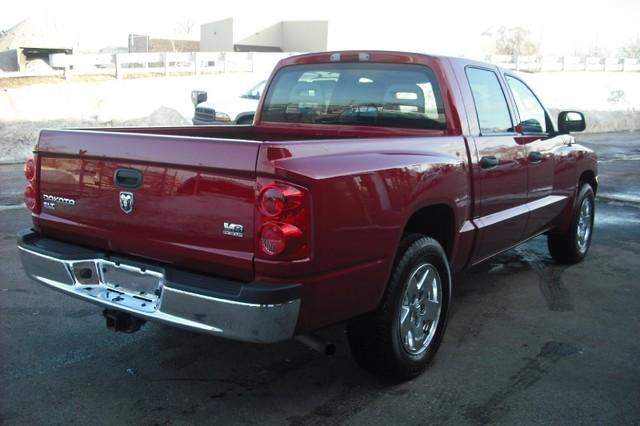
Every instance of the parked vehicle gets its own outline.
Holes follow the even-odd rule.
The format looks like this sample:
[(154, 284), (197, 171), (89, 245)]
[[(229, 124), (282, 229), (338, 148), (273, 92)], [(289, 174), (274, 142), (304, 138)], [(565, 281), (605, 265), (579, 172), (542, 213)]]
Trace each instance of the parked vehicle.
[(570, 110), (559, 114), (557, 128), (535, 94), (518, 75), (489, 64), (468, 60), (409, 53), (348, 51), (301, 55), (280, 61), (267, 85), (252, 126), (136, 128), (42, 131), (32, 159), (27, 160), (25, 202), (33, 217), (33, 228), (19, 233), (18, 244), (26, 274), (44, 285), (103, 307), (110, 329), (135, 331), (143, 320), (153, 320), (222, 337), (257, 343), (279, 342), (297, 336), (316, 347), (320, 341), (308, 333), (330, 324), (347, 321), (348, 341), (358, 364), (371, 371), (404, 379), (418, 375), (435, 355), (443, 336), (451, 306), (452, 274), (538, 235), (547, 234), (550, 253), (558, 262), (575, 263), (586, 257), (592, 235), (597, 177), (596, 155), (576, 142), (569, 132), (585, 130), (584, 115)]
[(197, 90), (192, 91), (191, 98), (195, 109), (192, 121), (194, 125), (237, 124), (251, 124), (255, 114), (261, 94), (267, 81), (263, 80), (256, 84), (237, 98), (227, 99), (208, 100), (208, 92)]

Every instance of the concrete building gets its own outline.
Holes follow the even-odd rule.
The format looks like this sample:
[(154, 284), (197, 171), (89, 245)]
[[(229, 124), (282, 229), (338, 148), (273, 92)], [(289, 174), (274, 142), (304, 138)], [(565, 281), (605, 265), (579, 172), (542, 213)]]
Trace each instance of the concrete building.
[(4, 71), (27, 71), (37, 67), (40, 72), (42, 67), (48, 67), (50, 54), (59, 53), (71, 54), (75, 48), (71, 37), (65, 36), (63, 32), (55, 22), (48, 20), (31, 18), (22, 21), (16, 25), (0, 35), (0, 68)]
[(228, 18), (219, 21), (203, 24), (201, 28), (200, 50), (215, 52), (306, 52), (327, 50), (328, 30), (328, 21), (282, 21), (257, 30), (253, 24), (232, 18)]

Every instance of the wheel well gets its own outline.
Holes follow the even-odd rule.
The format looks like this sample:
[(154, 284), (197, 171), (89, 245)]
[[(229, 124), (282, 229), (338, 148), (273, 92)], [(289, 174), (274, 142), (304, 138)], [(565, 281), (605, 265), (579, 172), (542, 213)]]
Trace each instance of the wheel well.
[(446, 205), (433, 205), (419, 210), (412, 215), (405, 228), (405, 234), (410, 233), (416, 233), (430, 236), (438, 241), (442, 246), (449, 259), (453, 248), (454, 224), (454, 215), (452, 209)]
[(597, 185), (598, 185), (595, 174), (594, 172), (590, 170), (585, 170), (581, 175), (579, 181), (581, 183), (588, 183), (593, 188), (594, 194), (597, 192)]

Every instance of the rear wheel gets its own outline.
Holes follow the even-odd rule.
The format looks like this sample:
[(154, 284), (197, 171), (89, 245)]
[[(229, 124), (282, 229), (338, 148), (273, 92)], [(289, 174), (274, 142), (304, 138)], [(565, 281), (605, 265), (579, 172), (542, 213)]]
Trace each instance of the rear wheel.
[(431, 238), (413, 234), (403, 239), (395, 266), (382, 303), (377, 310), (353, 320), (347, 325), (348, 339), (354, 359), (366, 370), (404, 380), (414, 377), (421, 373), (436, 353), (441, 341), (446, 323), (449, 301), (450, 275), (448, 264), (444, 251), (438, 242)]
[(589, 249), (592, 236), (595, 208), (594, 193), (592, 187), (588, 184), (584, 183), (579, 189), (577, 199), (569, 229), (565, 232), (560, 234), (552, 234), (548, 235), (548, 246), (550, 253), (555, 260), (560, 263), (569, 264), (577, 263), (583, 260)]

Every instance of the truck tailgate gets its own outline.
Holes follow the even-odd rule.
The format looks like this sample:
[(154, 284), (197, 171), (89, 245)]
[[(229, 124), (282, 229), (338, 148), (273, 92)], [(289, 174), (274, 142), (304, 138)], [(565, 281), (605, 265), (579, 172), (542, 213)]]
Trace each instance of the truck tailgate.
[[(40, 232), (65, 240), (123, 254), (157, 260), (179, 266), (247, 281), (253, 278), (255, 188), (255, 165), (260, 143), (256, 141), (219, 139), (95, 131), (63, 130), (46, 130), (41, 133), (37, 150), (40, 166), (40, 183), (41, 213), (34, 218), (34, 224)], [(137, 188), (126, 187), (136, 183), (136, 175), (143, 178)]]

